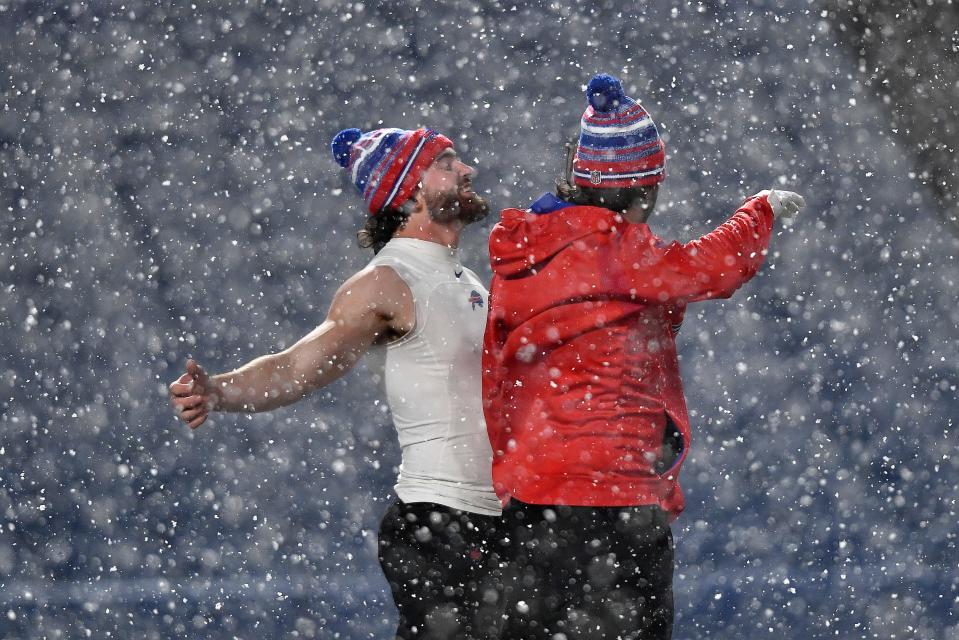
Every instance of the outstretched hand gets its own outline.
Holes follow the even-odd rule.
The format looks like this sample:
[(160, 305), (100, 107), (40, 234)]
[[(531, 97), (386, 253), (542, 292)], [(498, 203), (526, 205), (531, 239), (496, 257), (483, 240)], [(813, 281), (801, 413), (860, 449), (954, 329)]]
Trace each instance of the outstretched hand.
[(187, 371), (169, 386), (170, 402), (180, 420), (186, 423), (191, 429), (195, 429), (205, 422), (211, 410), (215, 404), (215, 398), (209, 376), (197, 362), (191, 359), (187, 363)]
[(789, 191), (771, 189), (759, 192), (754, 197), (766, 196), (769, 204), (776, 218), (790, 218), (796, 215), (800, 210), (806, 206), (804, 198), (797, 193)]

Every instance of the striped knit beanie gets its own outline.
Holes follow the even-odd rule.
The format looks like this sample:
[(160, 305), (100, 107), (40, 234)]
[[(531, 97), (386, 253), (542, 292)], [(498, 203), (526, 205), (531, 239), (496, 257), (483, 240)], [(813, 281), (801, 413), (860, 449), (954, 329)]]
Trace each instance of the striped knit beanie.
[(607, 188), (628, 187), (658, 184), (665, 178), (665, 147), (650, 116), (641, 105), (625, 95), (620, 80), (607, 74), (600, 74), (593, 77), (587, 86), (586, 95), (589, 104), (581, 119), (581, 133), (573, 165), (573, 180), (577, 186)]
[(350, 128), (342, 131), (335, 136), (330, 145), (335, 161), (350, 172), (350, 178), (366, 203), (370, 215), (375, 215), (389, 207), (399, 207), (412, 197), (420, 181), (420, 177), (442, 151), (454, 145), (448, 138), (429, 129), (404, 130), (393, 128), (383, 128), (364, 133), (360, 129)]

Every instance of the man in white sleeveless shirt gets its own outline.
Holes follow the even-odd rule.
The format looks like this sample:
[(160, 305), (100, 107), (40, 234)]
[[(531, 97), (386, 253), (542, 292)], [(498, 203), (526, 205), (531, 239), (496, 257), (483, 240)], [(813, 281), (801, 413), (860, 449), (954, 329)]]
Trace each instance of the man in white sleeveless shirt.
[(334, 138), (331, 151), (365, 200), (369, 215), (359, 243), (374, 250), (374, 260), (339, 287), (324, 322), (288, 349), (255, 359), (233, 371), (210, 376), (191, 359), (186, 372), (170, 386), (171, 401), (181, 420), (197, 429), (212, 411), (263, 412), (290, 404), (344, 375), (361, 356), (372, 351), (382, 369), (388, 400), (402, 449), (402, 465), (395, 489), (398, 497), (381, 522), (379, 559), (400, 614), (397, 638), (492, 637), (500, 620), (496, 576), (497, 558), (493, 543), (502, 508), (491, 483), (491, 452), (482, 409), (481, 356), (488, 292), (474, 273), (460, 265), (456, 248), (463, 227), (488, 215), (489, 205), (471, 189), (472, 168), (456, 157), (451, 140), (430, 130), (381, 129), (366, 133), (348, 128)]

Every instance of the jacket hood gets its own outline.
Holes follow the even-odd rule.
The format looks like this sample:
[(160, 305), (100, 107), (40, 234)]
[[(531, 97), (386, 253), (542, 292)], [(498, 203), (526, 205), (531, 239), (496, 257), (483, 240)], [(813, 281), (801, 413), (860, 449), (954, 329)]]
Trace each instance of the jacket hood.
[(501, 212), (501, 220), (492, 230), (489, 243), (490, 261), (493, 272), (502, 277), (514, 277), (531, 273), (536, 266), (547, 261), (568, 246), (585, 237), (595, 233), (614, 233), (628, 224), (619, 214), (598, 206), (567, 206), (543, 213), (537, 213), (533, 210), (506, 209)]

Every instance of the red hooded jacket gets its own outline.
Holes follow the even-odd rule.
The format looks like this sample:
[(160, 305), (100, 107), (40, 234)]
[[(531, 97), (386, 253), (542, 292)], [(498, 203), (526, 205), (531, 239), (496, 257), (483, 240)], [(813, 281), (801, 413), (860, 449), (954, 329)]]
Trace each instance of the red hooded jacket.
[(546, 194), (529, 210), (505, 209), (489, 240), (493, 273), (483, 361), (484, 410), (493, 451), (493, 478), (496, 491), (504, 503), (511, 495), (526, 503), (589, 506), (659, 505), (675, 517), (685, 505), (677, 479), (691, 440), (674, 338), (689, 302), (728, 297), (760, 269), (770, 237), (773, 215), (765, 196), (750, 199), (726, 222), (707, 235), (686, 244), (665, 244), (644, 224), (630, 224), (614, 212), (598, 207), (573, 206)]

